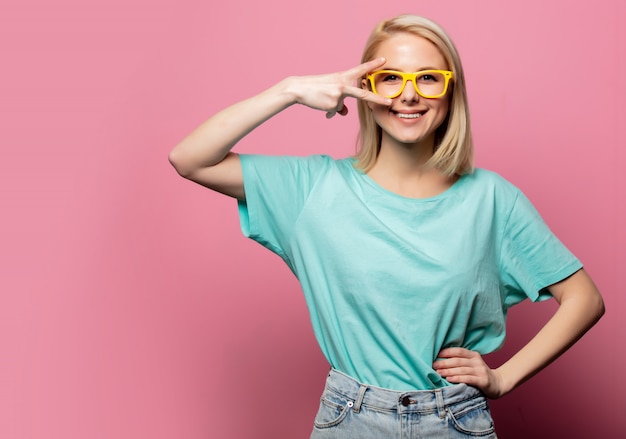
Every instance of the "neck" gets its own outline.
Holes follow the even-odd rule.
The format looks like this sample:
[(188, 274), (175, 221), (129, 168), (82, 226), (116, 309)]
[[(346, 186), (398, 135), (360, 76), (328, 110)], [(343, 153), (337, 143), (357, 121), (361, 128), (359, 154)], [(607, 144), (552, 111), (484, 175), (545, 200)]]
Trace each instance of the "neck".
[(383, 136), (378, 157), (372, 169), (368, 172), (368, 176), (385, 189), (407, 198), (426, 198), (435, 196), (447, 190), (456, 181), (456, 177), (448, 177), (442, 174), (439, 170), (424, 166), (434, 153), (434, 137), (415, 144), (406, 144), (390, 141)]

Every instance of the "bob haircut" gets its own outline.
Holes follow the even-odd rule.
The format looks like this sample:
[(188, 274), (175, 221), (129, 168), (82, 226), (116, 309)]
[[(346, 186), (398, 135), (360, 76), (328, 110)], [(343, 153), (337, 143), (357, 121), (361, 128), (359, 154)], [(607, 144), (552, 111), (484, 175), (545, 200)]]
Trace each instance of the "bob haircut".
[[(433, 155), (425, 165), (437, 169), (447, 176), (461, 175), (473, 172), (474, 167), (473, 144), (465, 82), (461, 61), (457, 50), (451, 39), (439, 25), (429, 19), (415, 15), (403, 14), (391, 19), (380, 22), (371, 33), (365, 47), (361, 61), (363, 63), (373, 59), (381, 43), (400, 33), (409, 33), (426, 39), (435, 45), (443, 55), (453, 76), (448, 93), (444, 98), (450, 99), (450, 107), (448, 115), (435, 132), (435, 150)], [(382, 130), (376, 123), (366, 102), (359, 99), (358, 106), (360, 125), (355, 166), (365, 172), (369, 171), (375, 163), (381, 144)], [(364, 76), (361, 84), (367, 84)]]

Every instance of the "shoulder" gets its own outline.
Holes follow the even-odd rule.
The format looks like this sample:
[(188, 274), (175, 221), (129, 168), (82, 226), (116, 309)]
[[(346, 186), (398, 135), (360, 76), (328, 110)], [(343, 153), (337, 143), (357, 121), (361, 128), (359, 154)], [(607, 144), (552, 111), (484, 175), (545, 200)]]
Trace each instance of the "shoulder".
[(305, 191), (309, 190), (321, 180), (327, 180), (333, 175), (338, 175), (337, 168), (343, 162), (326, 155), (310, 155), (306, 156), (284, 155), (264, 155), (246, 154), (240, 156), (246, 192), (251, 185), (261, 185), (276, 192), (279, 188), (287, 191), (291, 188), (298, 188)]
[(498, 198), (507, 198), (511, 197), (515, 198), (521, 193), (520, 189), (508, 180), (498, 173), (493, 171), (481, 168), (476, 168), (473, 173), (462, 176), (462, 179), (465, 180), (466, 184), (475, 190), (479, 190), (486, 194), (492, 194)]
[(482, 168), (476, 168), (473, 173), (467, 175), (469, 178), (473, 179), (473, 181), (480, 184), (498, 186), (505, 187), (516, 188), (513, 184), (498, 173), (494, 171)]
[(505, 223), (521, 199), (525, 198), (520, 189), (498, 173), (490, 170), (480, 168), (476, 168), (473, 173), (463, 175), (460, 180), (461, 184), (461, 190), (459, 191), (464, 203), (469, 204), (473, 204), (483, 212), (491, 211), (498, 222)]

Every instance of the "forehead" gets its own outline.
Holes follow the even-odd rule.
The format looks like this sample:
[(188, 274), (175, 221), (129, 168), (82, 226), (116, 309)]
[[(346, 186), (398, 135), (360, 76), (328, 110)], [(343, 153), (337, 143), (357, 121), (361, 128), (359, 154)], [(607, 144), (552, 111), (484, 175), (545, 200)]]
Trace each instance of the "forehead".
[(407, 71), (417, 71), (424, 68), (428, 68), (447, 69), (448, 67), (444, 57), (437, 47), (430, 41), (422, 37), (407, 33), (399, 33), (382, 42), (377, 49), (375, 57), (385, 57), (387, 61), (382, 68), (392, 68)]

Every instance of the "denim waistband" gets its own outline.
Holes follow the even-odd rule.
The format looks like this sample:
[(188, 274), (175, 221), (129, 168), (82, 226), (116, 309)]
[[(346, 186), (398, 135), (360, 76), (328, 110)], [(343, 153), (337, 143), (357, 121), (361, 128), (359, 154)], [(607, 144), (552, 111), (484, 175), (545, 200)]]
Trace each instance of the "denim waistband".
[(364, 384), (332, 368), (326, 382), (326, 388), (340, 394), (353, 401), (353, 409), (358, 412), (361, 406), (364, 405), (383, 410), (405, 412), (443, 412), (446, 406), (451, 406), (477, 397), (485, 398), (481, 391), (465, 384), (457, 384), (432, 390), (408, 391), (397, 391)]

